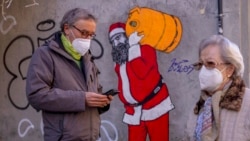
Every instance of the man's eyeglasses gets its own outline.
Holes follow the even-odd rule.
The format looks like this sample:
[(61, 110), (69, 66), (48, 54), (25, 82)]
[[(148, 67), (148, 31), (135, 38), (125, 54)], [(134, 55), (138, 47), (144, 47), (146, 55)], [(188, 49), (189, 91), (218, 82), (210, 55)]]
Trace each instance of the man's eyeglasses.
[(201, 69), (203, 65), (208, 69), (213, 69), (217, 66), (222, 65), (228, 65), (231, 63), (218, 63), (210, 61), (206, 62), (199, 61), (199, 62), (193, 64), (194, 69), (196, 70), (200, 70)]
[(89, 31), (85, 30), (81, 30), (75, 26), (73, 24), (72, 28), (73, 27), (80, 32), (82, 37), (85, 38), (89, 38), (89, 36), (92, 40), (96, 35), (95, 33), (90, 33)]

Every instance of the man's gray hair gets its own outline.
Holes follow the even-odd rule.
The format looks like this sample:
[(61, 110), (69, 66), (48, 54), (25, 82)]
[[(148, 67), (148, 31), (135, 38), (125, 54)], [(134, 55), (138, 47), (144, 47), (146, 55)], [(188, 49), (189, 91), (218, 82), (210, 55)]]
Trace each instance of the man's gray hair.
[(238, 46), (225, 37), (221, 35), (214, 35), (206, 39), (202, 40), (202, 41), (199, 46), (199, 56), (201, 55), (201, 51), (205, 48), (210, 45), (216, 45), (219, 47), (221, 56), (223, 61), (226, 63), (229, 63), (235, 66), (236, 70), (234, 73), (234, 75), (238, 76), (243, 77), (244, 69), (244, 65), (243, 58)]
[(76, 22), (79, 20), (83, 19), (84, 20), (94, 20), (96, 23), (96, 18), (86, 10), (81, 8), (76, 8), (72, 9), (66, 12), (62, 19), (62, 21), (60, 23), (60, 27), (62, 32), (65, 30), (63, 29), (65, 24), (67, 24), (71, 26)]

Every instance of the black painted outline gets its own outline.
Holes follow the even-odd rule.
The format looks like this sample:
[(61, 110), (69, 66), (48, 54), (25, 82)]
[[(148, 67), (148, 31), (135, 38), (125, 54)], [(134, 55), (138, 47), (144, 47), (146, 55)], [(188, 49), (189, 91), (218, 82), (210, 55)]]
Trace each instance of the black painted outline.
[[(11, 45), (17, 40), (21, 38), (24, 38), (29, 40), (32, 46), (32, 55), (34, 52), (34, 44), (32, 40), (29, 36), (25, 35), (20, 35), (16, 37), (12, 40), (11, 41), (8, 45), (5, 51), (4, 52), (3, 59), (3, 63), (5, 68), (9, 74), (13, 76), (13, 77), (10, 81), (8, 85), (7, 91), (8, 95), (8, 97), (12, 105), (16, 108), (20, 110), (24, 110), (28, 108), (29, 104), (29, 102), (26, 106), (22, 107), (15, 104), (10, 95), (10, 87), (12, 83), (17, 77), (17, 75), (10, 71), (8, 68), (5, 60), (7, 52)], [(26, 79), (21, 72), (21, 67), (20, 69), (22, 62), (23, 62), (31, 58), (33, 56), (31, 55), (29, 56), (28, 56), (24, 58), (19, 62), (18, 69), (20, 76), (21, 74), (22, 80), (25, 80)]]

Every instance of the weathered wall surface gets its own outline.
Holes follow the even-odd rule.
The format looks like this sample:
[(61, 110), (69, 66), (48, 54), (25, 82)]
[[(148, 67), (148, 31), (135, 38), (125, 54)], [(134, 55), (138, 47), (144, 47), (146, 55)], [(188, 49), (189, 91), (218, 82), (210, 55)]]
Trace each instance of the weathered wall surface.
[[(101, 47), (105, 50), (100, 58), (95, 60), (101, 72), (101, 82), (104, 90), (117, 87), (117, 78), (113, 68), (114, 65), (111, 56), (111, 46), (108, 40), (108, 29), (111, 24), (118, 21), (125, 22), (127, 18), (129, 10), (135, 6), (146, 7), (177, 16), (181, 20), (183, 28), (183, 33), (181, 41), (177, 48), (172, 52), (168, 54), (161, 52), (157, 52), (159, 69), (169, 89), (170, 96), (176, 108), (170, 112), (170, 140), (175, 141), (188, 140), (188, 137), (191, 133), (187, 124), (192, 120), (191, 116), (195, 102), (199, 99), (199, 90), (198, 73), (192, 69), (191, 64), (198, 60), (198, 45), (201, 39), (217, 33), (217, 0), (133, 0), (129, 1), (119, 0), (37, 0), (24, 0), (20, 1), (10, 0), (2, 0), (1, 4), (0, 27), (0, 133), (0, 141), (42, 141), (43, 130), (42, 130), (41, 113), (34, 110), (28, 103), (25, 93), (25, 84), (27, 69), (31, 56), (35, 49), (54, 33), (55, 31), (59, 30), (59, 23), (64, 13), (68, 10), (75, 7), (80, 7), (85, 8), (92, 12), (98, 19), (97, 32), (96, 41), (93, 42), (91, 50), (95, 56), (101, 55)], [(248, 33), (248, 18), (247, 9), (249, 4), (247, 0), (225, 0), (224, 3), (225, 16), (224, 17), (224, 34), (238, 44), (244, 52), (246, 67), (245, 79), (248, 80), (248, 42), (249, 38)], [(101, 140), (106, 141), (112, 140), (117, 141), (127, 141), (127, 127), (122, 121), (123, 112), (124, 112), (123, 106), (116, 96), (110, 110), (106, 113), (102, 115)], [(243, 31), (242, 25), (245, 26)]]

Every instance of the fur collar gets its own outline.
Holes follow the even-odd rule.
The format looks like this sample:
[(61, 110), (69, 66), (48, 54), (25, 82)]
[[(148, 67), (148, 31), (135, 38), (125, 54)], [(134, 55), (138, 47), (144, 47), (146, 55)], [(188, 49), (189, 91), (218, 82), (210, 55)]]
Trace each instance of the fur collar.
[[(243, 98), (245, 91), (245, 84), (243, 80), (239, 77), (236, 77), (232, 79), (232, 82), (228, 89), (225, 93), (221, 98), (220, 103), (220, 107), (223, 108), (230, 110), (237, 111), (239, 111), (241, 107), (243, 99)], [(194, 109), (194, 113), (197, 114), (198, 114), (200, 110), (203, 106), (206, 98), (208, 96), (204, 96), (204, 92), (203, 95), (202, 93), (198, 102), (197, 102), (195, 107)]]

